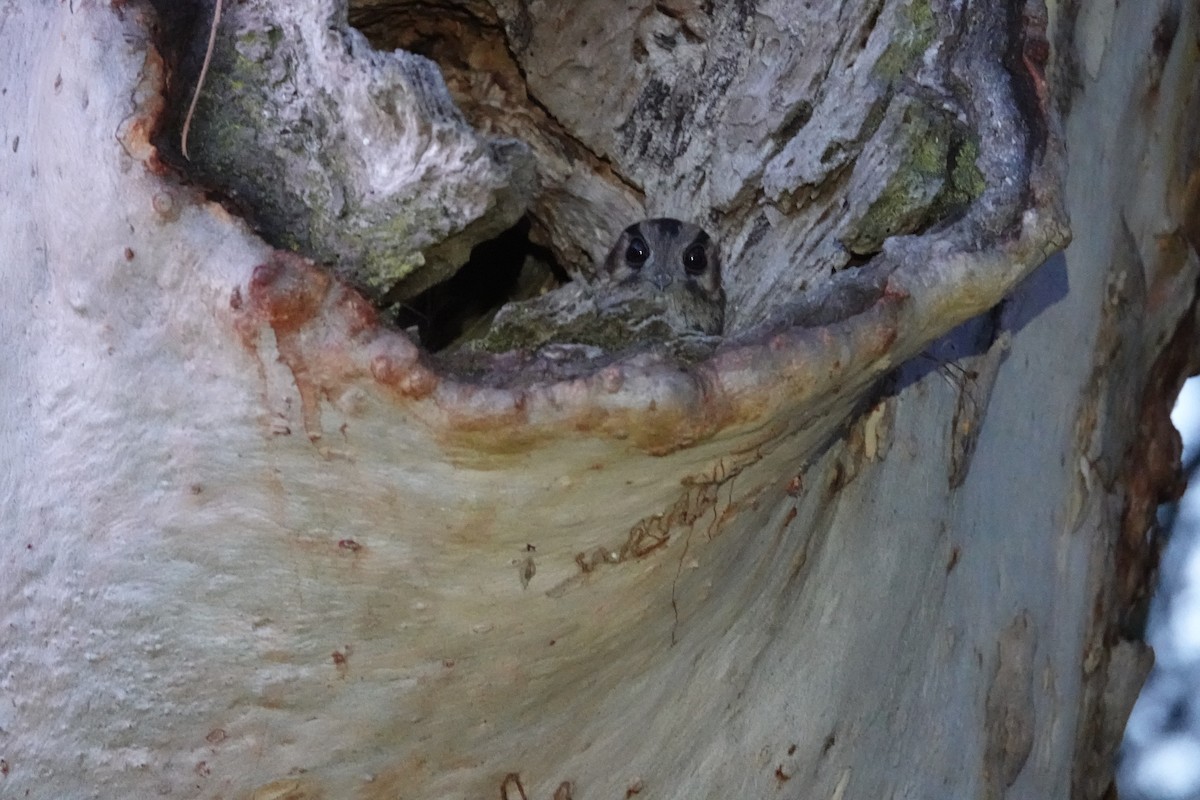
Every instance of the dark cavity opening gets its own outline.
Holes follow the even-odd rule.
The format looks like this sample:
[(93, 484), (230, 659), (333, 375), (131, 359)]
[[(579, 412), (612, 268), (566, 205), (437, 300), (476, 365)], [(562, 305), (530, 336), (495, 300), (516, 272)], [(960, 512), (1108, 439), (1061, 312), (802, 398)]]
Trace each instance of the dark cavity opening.
[(527, 215), (515, 225), (494, 238), (480, 243), (473, 248), (469, 260), (449, 279), (394, 307), (394, 322), (401, 328), (416, 335), (422, 347), (431, 352), (436, 352), (454, 344), (482, 335), (501, 306), (509, 302), (533, 298), (570, 281), (568, 274), (557, 262), (550, 250), (532, 242), (529, 237), (532, 219)]

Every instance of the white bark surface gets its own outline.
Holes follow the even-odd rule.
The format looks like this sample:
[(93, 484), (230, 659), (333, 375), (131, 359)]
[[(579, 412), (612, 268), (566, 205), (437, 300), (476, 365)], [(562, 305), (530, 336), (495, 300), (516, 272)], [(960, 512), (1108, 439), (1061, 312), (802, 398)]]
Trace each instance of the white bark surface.
[[(1053, 23), (1075, 27), (1084, 67), (1067, 123), (1074, 244), (1022, 283), (1000, 312), (969, 324), (939, 345), (950, 350), (976, 334), (991, 346), (968, 347), (959, 381), (918, 360), (901, 371), (892, 392), (862, 400), (879, 378), (958, 322), (994, 305), (1056, 236), (1054, 211), (1027, 210), (1009, 248), (971, 255), (921, 239), (888, 245), (896, 264), (882, 299), (846, 321), (736, 342), (686, 372), (646, 355), (578, 380), (516, 389), (475, 386), (428, 370), (407, 338), (381, 327), (365, 301), (298, 258), (273, 251), (231, 215), (161, 169), (146, 136), (157, 114), (163, 67), (145, 38), (148, 10), (83, 4), (12, 4), (0, 20), (1, 264), (9, 301), (0, 313), (0, 503), (0, 647), (0, 795), (16, 797), (527, 798), (876, 797), (1099, 797), (1107, 783), (1107, 760), (1144, 667), (1140, 645), (1116, 641), (1116, 619), (1145, 574), (1117, 558), (1119, 538), (1141, 535), (1121, 518), (1137, 459), (1154, 444), (1133, 438), (1151, 366), (1190, 307), (1200, 265), (1181, 221), (1195, 220), (1194, 153), (1172, 146), (1196, 130), (1196, 9), (1187, 7), (1149, 102), (1144, 51), (1158, 20), (1134, 3)], [(867, 409), (832, 442), (856, 405)]]

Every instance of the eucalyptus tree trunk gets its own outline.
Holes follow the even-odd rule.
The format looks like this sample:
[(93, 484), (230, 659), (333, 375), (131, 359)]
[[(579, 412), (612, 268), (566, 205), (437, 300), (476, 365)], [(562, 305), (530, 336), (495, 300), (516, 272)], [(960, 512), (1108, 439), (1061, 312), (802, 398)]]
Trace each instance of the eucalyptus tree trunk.
[[(76, 2), (10, 4), (0, 19), (2, 342), (0, 795), (15, 797), (397, 798), (1102, 797), (1111, 787), (1112, 755), (1149, 660), (1138, 634), (1155, 564), (1154, 505), (1174, 489), (1179, 446), (1166, 414), (1194, 358), (1200, 217), (1199, 12), (1185, 2), (1024, 2), (701, 0), (548, 3), (512, 1), (226, 3), (208, 51), (211, 5)], [(619, 230), (652, 215), (692, 219), (719, 239), (728, 304), (724, 337), (684, 356), (660, 342), (569, 359), (554, 348), (481, 357), (467, 373), (396, 325), (404, 306), (454, 273), (474, 248), (524, 218), (531, 244), (576, 281), (588, 281)]]

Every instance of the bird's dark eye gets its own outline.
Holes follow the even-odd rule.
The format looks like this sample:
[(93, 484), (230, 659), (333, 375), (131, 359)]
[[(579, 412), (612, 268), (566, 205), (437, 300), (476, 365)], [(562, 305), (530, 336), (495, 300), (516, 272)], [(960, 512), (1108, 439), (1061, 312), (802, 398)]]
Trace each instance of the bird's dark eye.
[(683, 256), (683, 264), (688, 275), (697, 276), (703, 273), (706, 269), (708, 264), (705, 250), (701, 245), (696, 245), (686, 250)]
[(644, 265), (649, 258), (650, 252), (648, 245), (640, 236), (635, 236), (631, 238), (625, 253), (625, 260), (633, 268), (637, 269)]

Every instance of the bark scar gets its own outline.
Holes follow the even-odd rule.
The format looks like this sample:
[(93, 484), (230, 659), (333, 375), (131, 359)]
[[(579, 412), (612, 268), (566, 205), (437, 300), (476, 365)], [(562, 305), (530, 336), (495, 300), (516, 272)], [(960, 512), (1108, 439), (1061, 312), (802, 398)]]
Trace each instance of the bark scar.
[(1036, 724), (1033, 691), (1034, 658), (1037, 641), (1036, 628), (1027, 611), (1021, 611), (998, 637), (996, 663), (986, 699), (985, 728), (986, 741), (983, 768), (986, 799), (1002, 798), (1022, 771), (1032, 749)]

